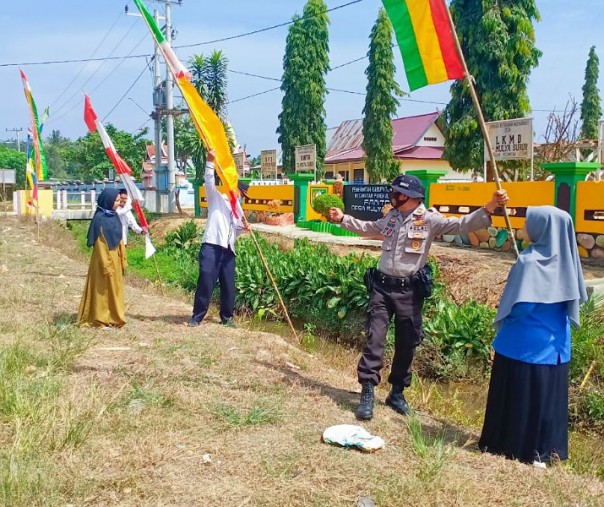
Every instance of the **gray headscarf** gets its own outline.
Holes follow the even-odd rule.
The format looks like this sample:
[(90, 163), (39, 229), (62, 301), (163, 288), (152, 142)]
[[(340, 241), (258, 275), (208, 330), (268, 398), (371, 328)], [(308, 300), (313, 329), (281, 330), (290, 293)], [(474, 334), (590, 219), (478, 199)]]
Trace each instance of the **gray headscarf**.
[(522, 252), (510, 272), (505, 289), (500, 302), (494, 325), (497, 330), (501, 327), (503, 319), (510, 314), (513, 305), (520, 302), (537, 303), (548, 303), (567, 302), (569, 318), (574, 326), (578, 328), (580, 324), (579, 307), (587, 298), (573, 224), (569, 214), (552, 206), (541, 206), (527, 208), (526, 230), (532, 243)]

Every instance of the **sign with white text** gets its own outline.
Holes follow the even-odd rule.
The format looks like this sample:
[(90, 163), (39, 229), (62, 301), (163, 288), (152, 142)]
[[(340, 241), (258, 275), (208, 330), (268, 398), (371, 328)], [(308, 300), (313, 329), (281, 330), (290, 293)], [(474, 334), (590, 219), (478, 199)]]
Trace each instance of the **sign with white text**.
[[(493, 149), (494, 155), (496, 161), (505, 160), (531, 160), (533, 153), (533, 135), (532, 118), (521, 118), (492, 122), (487, 122), (486, 124), (488, 135)], [(484, 152), (484, 160), (489, 162), (490, 158), (485, 141)]]
[(295, 169), (296, 173), (301, 172), (311, 172), (315, 171), (316, 167), (316, 147), (315, 143), (310, 145), (295, 146)]
[(244, 171), (245, 153), (242, 151), (237, 153), (233, 153), (233, 157), (237, 171), (240, 177), (244, 175)]
[(277, 150), (261, 150), (261, 173), (262, 177), (268, 179), (272, 178), (277, 179)]

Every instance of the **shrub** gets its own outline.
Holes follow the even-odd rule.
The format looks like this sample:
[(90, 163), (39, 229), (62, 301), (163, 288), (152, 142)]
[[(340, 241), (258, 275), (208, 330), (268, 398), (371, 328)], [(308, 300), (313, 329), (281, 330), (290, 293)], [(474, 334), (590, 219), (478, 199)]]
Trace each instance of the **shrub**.
[(183, 224), (173, 231), (167, 234), (165, 238), (165, 247), (177, 250), (185, 250), (199, 246), (199, 240), (200, 230), (196, 223), (192, 220)]
[(325, 217), (328, 217), (329, 209), (332, 207), (339, 208), (340, 210), (344, 210), (344, 205), (343, 201), (339, 196), (332, 194), (323, 194), (315, 198), (312, 206), (315, 211)]

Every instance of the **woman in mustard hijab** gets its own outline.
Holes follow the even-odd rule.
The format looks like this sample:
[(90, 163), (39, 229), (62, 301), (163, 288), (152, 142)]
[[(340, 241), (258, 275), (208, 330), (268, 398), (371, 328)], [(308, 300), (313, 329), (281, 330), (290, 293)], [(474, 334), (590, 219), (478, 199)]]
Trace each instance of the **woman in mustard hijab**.
[(124, 284), (124, 272), (126, 265), (126, 258), (124, 246), (122, 240), (122, 229), (120, 220), (115, 211), (120, 203), (118, 189), (106, 189), (99, 195), (97, 209), (94, 215), (89, 228), (87, 245), (93, 249), (85, 287), (78, 313), (78, 322), (80, 326), (105, 327), (122, 327), (125, 323)]

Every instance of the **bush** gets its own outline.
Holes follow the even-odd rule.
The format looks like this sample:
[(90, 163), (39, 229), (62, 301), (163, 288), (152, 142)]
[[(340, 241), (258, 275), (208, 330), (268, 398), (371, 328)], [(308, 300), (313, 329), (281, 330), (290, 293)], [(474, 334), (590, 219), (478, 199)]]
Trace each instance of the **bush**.
[(199, 246), (200, 234), (200, 230), (196, 223), (192, 220), (183, 224), (173, 231), (167, 234), (165, 238), (165, 248), (177, 250), (186, 250), (192, 248), (196, 248)]
[(323, 194), (315, 198), (312, 206), (315, 211), (319, 214), (327, 218), (328, 217), (329, 209), (333, 207), (337, 208), (343, 211), (344, 209), (344, 205), (343, 201), (339, 196), (332, 194)]

